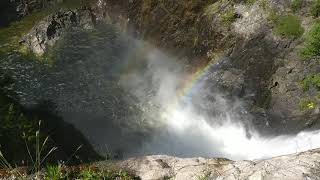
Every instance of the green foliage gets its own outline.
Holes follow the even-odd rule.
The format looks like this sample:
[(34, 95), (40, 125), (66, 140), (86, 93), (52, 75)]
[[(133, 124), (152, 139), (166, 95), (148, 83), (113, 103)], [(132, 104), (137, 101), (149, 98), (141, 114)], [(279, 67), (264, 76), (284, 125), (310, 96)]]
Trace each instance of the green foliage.
[(234, 8), (230, 9), (223, 14), (222, 14), (221, 18), (222, 16), (222, 21), (225, 25), (230, 26), (234, 21), (235, 23), (236, 17), (236, 15), (234, 9), (232, 9)]
[[(43, 151), (47, 149), (47, 144), (49, 137), (47, 136), (42, 142), (42, 138), (40, 136), (41, 121), (39, 121), (38, 128), (38, 129), (35, 133), (36, 137), (35, 142), (35, 157), (32, 157), (29, 146), (30, 145), (26, 144), (28, 151), (28, 153), (31, 159), (33, 164), (33, 168), (32, 171), (36, 173), (37, 173), (41, 170), (42, 166), (42, 165), (48, 156), (56, 150), (58, 148), (54, 147), (52, 148), (47, 150), (47, 152)], [(45, 153), (47, 154), (42, 154)]]
[(256, 1), (257, 0), (245, 0), (245, 4), (249, 5), (253, 5)]
[[(1, 150), (4, 154), (8, 160), (8, 161), (13, 163), (22, 160), (27, 160), (29, 159), (26, 151), (25, 144), (33, 143), (36, 138), (35, 134), (37, 127), (36, 121), (30, 120), (25, 117), (21, 111), (19, 107), (12, 103), (11, 102), (7, 103), (2, 102), (0, 105), (0, 120), (1, 124), (0, 129), (0, 140)], [(34, 149), (34, 146), (29, 148)], [(12, 153), (13, 150), (16, 153)]]
[(44, 138), (42, 134), (40, 134), (40, 122), (33, 118), (27, 118), (19, 106), (15, 104), (12, 100), (3, 95), (0, 90), (0, 97), (2, 97), (0, 103), (0, 120), (1, 124), (0, 129), (0, 149), (3, 156), (7, 158), (9, 163), (14, 164), (19, 164), (23, 161), (29, 163), (33, 165), (32, 172), (38, 172), (41, 168), (41, 166), (45, 160), (56, 148), (48, 149), (47, 145), (48, 137)]
[(287, 38), (300, 38), (304, 31), (304, 29), (301, 25), (301, 21), (298, 17), (291, 14), (287, 14), (289, 15), (277, 16), (272, 17), (273, 20), (275, 24), (274, 31), (276, 34)]
[(303, 111), (314, 110), (317, 106), (316, 102), (308, 98), (304, 99), (303, 98), (300, 102), (299, 106), (301, 111)]
[(318, 103), (320, 99), (320, 74), (314, 74), (312, 75), (308, 75), (301, 83), (304, 91), (308, 91), (311, 88), (316, 88), (318, 91), (318, 95), (315, 96), (310, 98), (305, 98), (301, 100), (299, 106), (300, 104), (300, 110), (303, 111), (314, 110), (318, 105)]
[(293, 12), (297, 12), (302, 8), (303, 2), (302, 0), (292, 0), (291, 4), (291, 8)]
[(317, 17), (319, 17), (320, 13), (320, 0), (314, 0), (313, 5), (312, 3), (311, 10), (310, 11), (312, 16)]
[(306, 36), (305, 45), (301, 52), (302, 57), (305, 59), (311, 58), (315, 56), (319, 56), (320, 54), (320, 24), (319, 22), (315, 24), (314, 24), (309, 32), (308, 32)]
[(95, 171), (90, 169), (89, 167), (88, 169), (86, 169), (81, 172), (79, 177), (84, 180), (99, 180), (101, 175), (96, 172)]
[(46, 167), (45, 172), (45, 180), (62, 180), (66, 178), (62, 171), (62, 169), (61, 165), (50, 165)]
[(268, 17), (266, 18), (274, 24), (276, 24), (280, 16), (279, 14), (278, 16), (278, 14), (275, 10), (271, 9), (270, 10), (268, 13)]
[(306, 91), (313, 87), (318, 88), (316, 89), (320, 90), (320, 74), (313, 74), (315, 75), (310, 75), (305, 78), (302, 82), (303, 89)]

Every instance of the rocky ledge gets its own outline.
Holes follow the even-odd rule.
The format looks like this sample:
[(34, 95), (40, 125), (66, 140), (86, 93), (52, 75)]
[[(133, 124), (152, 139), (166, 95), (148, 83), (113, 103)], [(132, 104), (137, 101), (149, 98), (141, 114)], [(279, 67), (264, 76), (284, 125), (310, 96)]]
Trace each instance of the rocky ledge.
[[(133, 171), (143, 180), (171, 179), (182, 180), (202, 179), (227, 180), (311, 180), (320, 179), (320, 149), (314, 149), (306, 152), (276, 157), (271, 159), (247, 161), (233, 161), (221, 158), (214, 158), (210, 159), (202, 158), (180, 158), (163, 155), (158, 155), (134, 158), (133, 158), (116, 163), (122, 168), (129, 169)], [(98, 165), (103, 166), (104, 162)]]

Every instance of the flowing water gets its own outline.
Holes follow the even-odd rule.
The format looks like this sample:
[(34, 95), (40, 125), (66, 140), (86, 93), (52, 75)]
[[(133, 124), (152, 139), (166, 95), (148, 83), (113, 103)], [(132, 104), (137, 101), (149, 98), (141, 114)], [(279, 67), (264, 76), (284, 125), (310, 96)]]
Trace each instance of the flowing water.
[(199, 156), (216, 156), (234, 159), (250, 159), (263, 158), (302, 151), (314, 148), (320, 147), (320, 131), (304, 132), (294, 135), (266, 137), (259, 136), (259, 131), (251, 126), (252, 121), (246, 120), (253, 117), (245, 111), (245, 105), (239, 100), (228, 101), (223, 92), (215, 91), (214, 74), (220, 64), (210, 64), (191, 75), (185, 72), (186, 65), (183, 60), (172, 57), (144, 42), (120, 33), (111, 26), (102, 26), (94, 30), (79, 30), (70, 32), (52, 49), (53, 64), (48, 64), (35, 60), (25, 59), (14, 53), (1, 62), (2, 72), (13, 80), (13, 84), (4, 88), (9, 92), (14, 92), (23, 106), (31, 109), (50, 104), (50, 110), (77, 127), (101, 153), (119, 153), (126, 157), (130, 156), (154, 154), (166, 154), (184, 157)]

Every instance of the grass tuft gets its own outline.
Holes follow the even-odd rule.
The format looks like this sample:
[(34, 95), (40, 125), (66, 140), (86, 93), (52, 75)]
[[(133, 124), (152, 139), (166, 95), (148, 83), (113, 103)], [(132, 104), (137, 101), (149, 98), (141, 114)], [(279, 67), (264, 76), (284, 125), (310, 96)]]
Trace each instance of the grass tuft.
[(315, 102), (312, 100), (308, 98), (306, 99), (302, 99), (300, 102), (299, 106), (301, 111), (307, 111), (314, 110), (317, 106), (316, 102)]
[(62, 166), (60, 165), (50, 165), (46, 167), (45, 172), (45, 180), (61, 180), (66, 178), (62, 171)]
[(316, 56), (320, 56), (320, 23), (318, 22), (312, 26), (311, 30), (307, 33), (305, 42), (305, 46), (304, 47), (301, 51), (301, 55), (304, 59), (308, 59)]
[(274, 23), (275, 24), (274, 31), (277, 35), (287, 38), (297, 38), (301, 37), (304, 32), (304, 28), (301, 25), (301, 20), (296, 16), (292, 14), (287, 14), (289, 15), (273, 15), (272, 20)]
[(320, 91), (320, 74), (313, 74), (315, 75), (310, 75), (305, 78), (302, 82), (302, 86), (305, 91), (307, 91), (311, 88), (313, 87), (318, 88), (316, 89)]
[(230, 26), (234, 21), (235, 23), (236, 18), (236, 14), (234, 9), (232, 8), (230, 9), (223, 14), (222, 14), (221, 18), (222, 16), (222, 21), (225, 25)]

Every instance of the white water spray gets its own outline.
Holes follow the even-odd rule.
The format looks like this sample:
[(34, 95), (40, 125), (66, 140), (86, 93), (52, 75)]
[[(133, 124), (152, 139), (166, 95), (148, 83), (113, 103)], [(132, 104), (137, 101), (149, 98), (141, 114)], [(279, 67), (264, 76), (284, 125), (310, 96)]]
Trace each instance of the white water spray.
[[(249, 160), (266, 158), (289, 154), (300, 152), (320, 147), (320, 131), (306, 132), (300, 132), (299, 134), (292, 136), (280, 136), (272, 138), (266, 138), (262, 137), (256, 132), (251, 132), (251, 138), (247, 137), (246, 130), (241, 123), (236, 123), (227, 117), (222, 125), (214, 127), (215, 126), (210, 125), (206, 119), (185, 109), (178, 109), (180, 110), (175, 110), (166, 115), (166, 117), (168, 128), (172, 128), (174, 133), (179, 137), (187, 137), (195, 134), (199, 137), (206, 137), (206, 142), (208, 143), (205, 148), (212, 148), (207, 150), (213, 153), (218, 150), (225, 157), (235, 160), (249, 159)], [(198, 141), (204, 141), (204, 139), (195, 139)]]
[[(177, 96), (179, 89), (178, 85), (183, 77), (179, 71), (169, 70), (174, 69), (172, 63), (172, 58), (167, 57), (159, 51), (150, 51), (148, 54), (149, 67), (148, 72), (152, 76), (154, 81), (152, 83), (154, 87), (158, 87), (156, 95), (153, 99), (158, 103), (163, 111), (162, 117), (155, 118), (165, 124), (161, 134), (154, 137), (151, 141), (145, 142), (142, 150), (142, 154), (153, 154), (157, 153), (162, 154), (176, 155), (185, 157), (192, 156), (223, 157), (234, 160), (249, 159), (259, 159), (266, 158), (299, 152), (320, 147), (320, 131), (306, 132), (301, 132), (295, 135), (285, 135), (271, 138), (263, 137), (254, 129), (245, 128), (241, 120), (234, 119), (233, 112), (228, 112), (228, 108), (229, 104), (217, 94), (210, 94), (223, 102), (217, 107), (226, 115), (220, 119), (214, 119), (218, 117), (209, 117), (198, 112), (190, 97), (183, 106), (178, 103), (171, 105), (172, 99)], [(196, 94), (201, 94), (205, 97), (211, 93), (198, 86)], [(200, 99), (200, 104), (206, 105), (210, 105), (211, 101), (206, 98)], [(232, 106), (241, 106), (241, 102), (237, 105)], [(251, 137), (248, 136), (248, 130)]]

